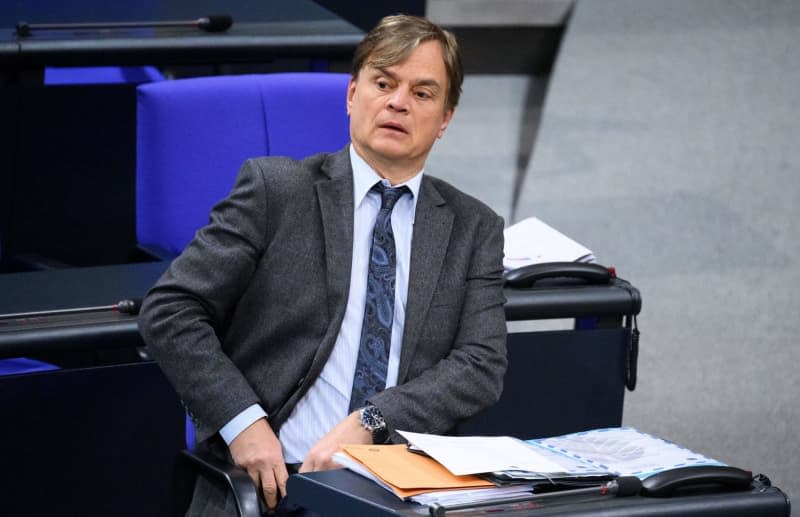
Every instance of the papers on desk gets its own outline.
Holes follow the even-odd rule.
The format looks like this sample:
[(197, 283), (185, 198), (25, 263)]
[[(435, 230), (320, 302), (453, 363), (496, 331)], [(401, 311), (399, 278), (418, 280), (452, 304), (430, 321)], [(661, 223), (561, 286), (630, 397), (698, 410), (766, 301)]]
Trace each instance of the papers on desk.
[(532, 493), (530, 484), (514, 484), (516, 485), (503, 486), (492, 488), (448, 490), (422, 493), (410, 498), (411, 501), (424, 505), (429, 506), (436, 504), (444, 506), (482, 503), (488, 501), (496, 501), (501, 498), (505, 498), (517, 496), (530, 496)]
[(543, 447), (511, 437), (496, 437), (466, 436), (458, 437), (424, 434), (398, 431), (414, 447), (419, 448), (453, 473), (462, 475), (491, 473), (496, 476), (511, 479), (541, 480), (586, 477), (607, 477), (608, 471), (600, 467), (580, 461), (550, 448)]
[(364, 476), (372, 479), (382, 486), (392, 491), (401, 498), (407, 498), (421, 493), (445, 489), (487, 487), (494, 487), (493, 483), (474, 475), (462, 476), (455, 475), (431, 458), (411, 452), (402, 444), (395, 445), (347, 445), (342, 447), (343, 451), (335, 453), (334, 461)]
[[(643, 479), (657, 472), (685, 466), (724, 465), (720, 462), (630, 427), (595, 430), (550, 438), (524, 441), (508, 437), (453, 437), (397, 431), (409, 441), (409, 445), (348, 445), (334, 455), (334, 461), (372, 480), (403, 499), (409, 499), (425, 504), (446, 504), (473, 503), (521, 494), (530, 494), (536, 485), (564, 482), (598, 485), (612, 476), (632, 475)], [(499, 487), (489, 479), (509, 483)], [(425, 455), (413, 452), (408, 448), (417, 449)]]
[(631, 427), (621, 427), (595, 430), (556, 437), (528, 441), (533, 445), (542, 447), (604, 470), (618, 476), (636, 476), (643, 479), (658, 472), (680, 467), (710, 465), (725, 466), (723, 463), (670, 442), (639, 431)]
[(535, 217), (530, 217), (508, 227), (504, 231), (504, 256), (503, 265), (506, 270), (512, 270), (532, 264), (551, 262), (596, 262), (592, 251)]
[(555, 461), (555, 455), (543, 453), (521, 440), (509, 437), (490, 437), (472, 436), (456, 437), (435, 435), (398, 431), (411, 444), (426, 453), (456, 475), (477, 474), (509, 470), (534, 472), (553, 475), (564, 473), (564, 468)]
[[(532, 479), (544, 477), (548, 479), (605, 475), (624, 476), (636, 476), (643, 479), (657, 472), (678, 467), (725, 464), (675, 444), (629, 427), (599, 429), (549, 438), (530, 440), (523, 442), (509, 437), (453, 437), (429, 435), (399, 431), (410, 443), (426, 452), (449, 470), (467, 474), (485, 472), (506, 473), (519, 478), (530, 474)], [(525, 451), (517, 446), (522, 443), (528, 447)]]
[(474, 475), (456, 476), (434, 460), (426, 456), (409, 451), (405, 445), (345, 445), (342, 451), (335, 453), (333, 458), (335, 462), (375, 482), (400, 498), (414, 501), (423, 504), (440, 503), (447, 500), (449, 504), (479, 502), (512, 495), (530, 493), (530, 487), (526, 485), (514, 485), (498, 487), (490, 481)]

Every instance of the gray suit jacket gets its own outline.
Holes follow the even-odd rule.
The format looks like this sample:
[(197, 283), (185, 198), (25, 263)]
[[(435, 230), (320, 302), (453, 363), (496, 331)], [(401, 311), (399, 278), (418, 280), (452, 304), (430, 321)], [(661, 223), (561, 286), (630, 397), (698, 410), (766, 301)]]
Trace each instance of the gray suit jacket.
[[(189, 409), (197, 427), (198, 441), (212, 436), (233, 417), (253, 403), (262, 404), (276, 432), (321, 371), (332, 350), (343, 318), (349, 290), (353, 225), (353, 179), (347, 147), (336, 153), (315, 155), (301, 161), (274, 157), (249, 160), (243, 165), (231, 194), (213, 209), (210, 220), (147, 295), (138, 321), (147, 346)], [(502, 289), (502, 219), (486, 206), (444, 182), (425, 175), (421, 185), (413, 234), (405, 328), (397, 385), (369, 399), (382, 411), (390, 428), (440, 434), (498, 399), (506, 366), (504, 300)]]

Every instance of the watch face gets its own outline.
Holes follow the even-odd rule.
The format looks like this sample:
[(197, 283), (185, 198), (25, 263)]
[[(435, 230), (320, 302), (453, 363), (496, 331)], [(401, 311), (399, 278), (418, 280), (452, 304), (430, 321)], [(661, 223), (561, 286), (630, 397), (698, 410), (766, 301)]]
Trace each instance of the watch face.
[(361, 410), (360, 419), (363, 426), (367, 429), (373, 432), (385, 428), (386, 426), (385, 422), (377, 407), (373, 406), (367, 406)]
[(369, 405), (360, 410), (360, 420), (363, 427), (372, 433), (373, 444), (387, 443), (389, 437), (387, 427), (384, 419), (380, 411), (376, 406)]

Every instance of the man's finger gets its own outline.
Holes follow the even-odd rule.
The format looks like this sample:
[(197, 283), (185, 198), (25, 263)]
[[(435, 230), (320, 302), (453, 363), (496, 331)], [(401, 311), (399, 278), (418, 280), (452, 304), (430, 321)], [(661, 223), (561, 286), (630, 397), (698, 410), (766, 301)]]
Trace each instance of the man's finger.
[(298, 471), (300, 473), (313, 472), (319, 470), (316, 458), (310, 454), (304, 461)]
[(281, 497), (285, 497), (287, 493), (286, 486), (289, 475), (287, 470), (285, 464), (280, 464), (274, 470), (278, 488), (280, 493)]
[(275, 479), (274, 473), (270, 471), (271, 472), (265, 472), (263, 476), (261, 485), (264, 498), (267, 505), (268, 509), (272, 510), (276, 508), (278, 501), (278, 486)]
[(248, 475), (251, 479), (256, 487), (260, 487), (261, 485), (261, 478), (260, 471), (254, 468), (249, 468), (251, 469), (246, 469), (246, 471)]

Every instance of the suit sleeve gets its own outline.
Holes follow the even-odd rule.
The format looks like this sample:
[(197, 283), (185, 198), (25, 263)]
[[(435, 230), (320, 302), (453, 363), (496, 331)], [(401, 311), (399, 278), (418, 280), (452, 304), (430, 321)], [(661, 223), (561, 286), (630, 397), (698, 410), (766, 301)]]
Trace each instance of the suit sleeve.
[[(503, 379), (507, 365), (506, 348), (506, 329), (502, 273), (503, 235), (503, 219), (493, 213), (483, 217), (473, 237), (471, 259), (467, 268), (457, 328), (449, 353), (426, 371), (402, 384), (371, 397), (370, 401), (380, 409), (391, 431), (398, 429), (432, 433), (443, 433), (451, 430), (461, 420), (473, 415), (497, 401), (502, 391)], [(401, 437), (393, 432), (392, 438), (397, 441)]]
[(199, 425), (199, 434), (210, 435), (247, 407), (258, 403), (259, 399), (241, 372), (224, 352), (220, 339), (225, 323), (248, 284), (265, 246), (265, 187), (263, 177), (255, 162), (249, 161), (242, 166), (231, 194), (212, 209), (209, 225), (198, 231), (194, 239), (149, 292), (144, 300), (139, 320), (139, 327), (150, 354), (158, 363)]

